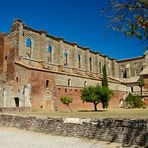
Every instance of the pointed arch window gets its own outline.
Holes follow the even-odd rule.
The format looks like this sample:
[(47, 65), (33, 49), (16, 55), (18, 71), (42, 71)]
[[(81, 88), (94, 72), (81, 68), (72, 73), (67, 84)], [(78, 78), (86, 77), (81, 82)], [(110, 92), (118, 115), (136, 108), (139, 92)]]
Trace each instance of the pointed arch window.
[(52, 53), (52, 46), (50, 44), (48, 47), (48, 53)]
[(71, 86), (71, 79), (68, 79), (68, 86)]
[(102, 64), (100, 60), (99, 65), (99, 72), (102, 73)]
[(67, 50), (64, 50), (64, 65), (67, 66), (68, 66), (68, 54)]
[(110, 66), (108, 62), (108, 66), (106, 67), (108, 67), (107, 72), (109, 76), (110, 74)]
[(89, 66), (91, 72), (92, 70), (92, 58), (90, 56), (89, 61), (89, 65), (90, 67)]
[(81, 57), (79, 53), (78, 55), (78, 67), (80, 70), (81, 66)]
[(124, 65), (121, 65), (121, 72), (120, 77), (123, 78), (127, 78), (127, 73), (126, 69)]
[(49, 80), (46, 80), (46, 88), (50, 87), (49, 86)]
[(135, 69), (135, 76), (138, 76), (138, 69)]
[(32, 42), (29, 36), (28, 38), (27, 36), (26, 41), (26, 47), (27, 47), (31, 48), (32, 46)]
[(48, 62), (52, 62), (53, 56), (52, 58), (53, 54), (53, 49), (51, 45), (49, 43), (48, 48)]
[(87, 82), (85, 81), (84, 83), (84, 87), (86, 87), (87, 86)]

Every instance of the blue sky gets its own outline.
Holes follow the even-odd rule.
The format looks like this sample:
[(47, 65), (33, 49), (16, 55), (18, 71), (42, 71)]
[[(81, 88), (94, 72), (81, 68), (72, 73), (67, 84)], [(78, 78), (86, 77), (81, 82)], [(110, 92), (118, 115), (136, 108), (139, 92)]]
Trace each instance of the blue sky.
[(10, 32), (10, 27), (14, 19), (14, 18), (18, 18), (22, 20), (26, 25), (34, 28), (35, 29), (48, 31), (49, 34), (55, 36), (62, 37), (66, 40), (71, 42), (75, 42), (84, 47), (89, 47), (91, 50), (98, 51), (102, 54), (108, 55), (110, 57), (120, 59), (129, 58), (143, 55), (145, 51), (146, 47), (146, 43), (142, 43), (136, 39), (133, 40), (125, 37), (122, 33), (113, 31), (111, 28), (106, 28), (107, 17), (100, 15), (99, 10), (100, 8), (109, 6), (109, 0), (2, 0), (0, 6), (1, 6), (0, 13), (0, 32)]

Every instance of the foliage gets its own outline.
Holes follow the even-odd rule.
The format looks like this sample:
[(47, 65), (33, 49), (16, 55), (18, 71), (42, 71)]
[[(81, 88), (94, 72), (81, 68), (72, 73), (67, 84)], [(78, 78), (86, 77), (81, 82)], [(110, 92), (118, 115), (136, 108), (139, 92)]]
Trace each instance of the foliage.
[(104, 86), (108, 87), (108, 80), (107, 75), (106, 64), (104, 64), (103, 69), (103, 75), (102, 86)]
[(131, 38), (137, 37), (139, 40), (147, 40), (148, 38), (148, 0), (110, 0), (110, 7), (108, 8), (103, 9), (103, 12), (108, 13), (109, 13), (109, 19), (110, 17), (109, 26), (110, 27), (114, 28), (112, 29), (114, 30), (123, 32), (125, 35)]
[(135, 96), (130, 93), (125, 100), (126, 104), (126, 107), (131, 108), (139, 108), (144, 107), (144, 103), (141, 99), (140, 96)]
[(142, 78), (141, 77), (138, 81), (138, 85), (141, 87), (142, 86), (143, 88), (144, 84), (144, 79)]
[(101, 103), (100, 97), (98, 95), (97, 91), (98, 91), (96, 86), (86, 86), (88, 87), (84, 87), (81, 91), (81, 98), (83, 101), (84, 102), (91, 102), (95, 105), (94, 106), (95, 111), (97, 111), (97, 105), (100, 101)]
[(102, 107), (104, 108), (108, 108), (109, 102), (113, 93), (108, 87), (104, 86), (100, 87), (100, 92), (99, 92), (101, 99)]
[(73, 98), (69, 96), (62, 96), (60, 99), (63, 104), (65, 105), (72, 111), (70, 107), (69, 106), (70, 102), (71, 104), (73, 100)]
[(98, 86), (98, 85), (96, 86), (88, 86), (82, 89), (81, 92), (81, 98), (83, 101), (84, 102), (92, 102), (94, 104), (94, 108), (96, 112), (97, 110), (97, 104), (101, 102), (103, 107), (103, 108), (107, 108), (108, 107), (108, 103), (111, 97), (112, 93), (111, 89), (110, 91), (108, 87), (102, 86)]
[(144, 80), (145, 79), (141, 78), (138, 80), (138, 84), (141, 89), (141, 99), (142, 97), (142, 88), (144, 85)]

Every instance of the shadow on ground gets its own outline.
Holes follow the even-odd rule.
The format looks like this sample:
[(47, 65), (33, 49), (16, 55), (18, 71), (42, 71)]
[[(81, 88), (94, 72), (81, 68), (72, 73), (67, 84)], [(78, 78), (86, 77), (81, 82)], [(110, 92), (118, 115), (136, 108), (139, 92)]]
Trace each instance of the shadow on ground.
[(109, 110), (107, 109), (101, 109), (96, 111), (94, 110), (78, 110), (78, 112), (105, 112)]

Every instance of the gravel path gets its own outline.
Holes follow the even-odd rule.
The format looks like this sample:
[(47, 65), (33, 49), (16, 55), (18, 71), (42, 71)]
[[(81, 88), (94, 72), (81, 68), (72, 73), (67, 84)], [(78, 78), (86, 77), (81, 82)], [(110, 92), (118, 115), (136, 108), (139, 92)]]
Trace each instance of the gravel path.
[(121, 148), (121, 144), (114, 143), (110, 144), (108, 144), (104, 142), (100, 142), (93, 140), (86, 140), (78, 138), (70, 137), (54, 136), (46, 134), (29, 131), (20, 130), (13, 128), (0, 127), (0, 148)]

